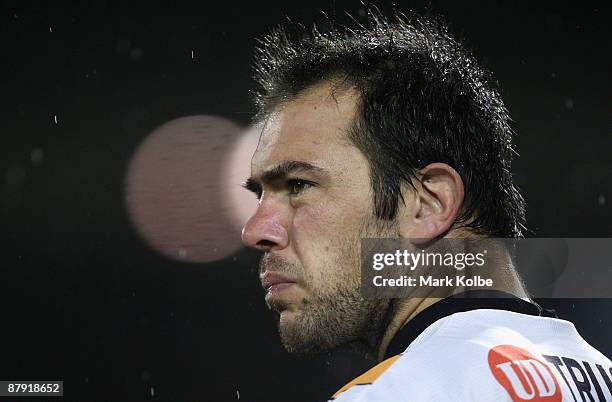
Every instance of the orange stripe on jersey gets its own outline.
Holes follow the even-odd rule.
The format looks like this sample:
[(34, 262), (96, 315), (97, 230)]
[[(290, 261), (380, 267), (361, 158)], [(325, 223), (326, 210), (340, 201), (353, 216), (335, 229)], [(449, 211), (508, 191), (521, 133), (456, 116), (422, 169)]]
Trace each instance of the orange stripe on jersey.
[(363, 385), (370, 384), (374, 381), (396, 361), (401, 355), (398, 354), (380, 363), (374, 367), (363, 374), (357, 377), (345, 385), (340, 389), (333, 395), (332, 399), (336, 397), (341, 393), (345, 391), (355, 385)]

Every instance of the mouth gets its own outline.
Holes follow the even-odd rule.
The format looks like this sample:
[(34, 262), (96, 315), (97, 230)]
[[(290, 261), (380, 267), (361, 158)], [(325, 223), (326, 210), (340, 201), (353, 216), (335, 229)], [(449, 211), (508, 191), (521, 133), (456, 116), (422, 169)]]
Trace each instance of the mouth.
[(272, 272), (267, 272), (263, 273), (260, 277), (261, 282), (262, 286), (266, 292), (266, 299), (270, 297), (274, 296), (291, 287), (296, 284), (296, 281), (282, 275)]

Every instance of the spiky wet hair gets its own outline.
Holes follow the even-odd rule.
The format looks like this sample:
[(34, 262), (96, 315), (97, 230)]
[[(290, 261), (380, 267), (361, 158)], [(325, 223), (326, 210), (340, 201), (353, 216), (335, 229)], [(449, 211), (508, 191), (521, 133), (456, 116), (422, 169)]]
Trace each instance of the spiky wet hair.
[(482, 235), (505, 237), (520, 237), (524, 228), (525, 203), (512, 179), (511, 164), (514, 152), (508, 114), (501, 98), (473, 56), (454, 38), (440, 21), (417, 16), (408, 17), (396, 13), (390, 21), (377, 12), (368, 11), (368, 22), (354, 27), (333, 27), (325, 32), (295, 24), (284, 24), (262, 38), (256, 50), (254, 68), (257, 87), (254, 93), (257, 121), (265, 119), (277, 106), (294, 98), (307, 88), (326, 80), (333, 80), (357, 91), (359, 95), (357, 112), (349, 133), (350, 138), (369, 160), (375, 213), (379, 219), (392, 220), (396, 216), (402, 183), (411, 183), (417, 171), (431, 163), (440, 162), (450, 165), (460, 174), (465, 186), (465, 198), (454, 227), (467, 227)]

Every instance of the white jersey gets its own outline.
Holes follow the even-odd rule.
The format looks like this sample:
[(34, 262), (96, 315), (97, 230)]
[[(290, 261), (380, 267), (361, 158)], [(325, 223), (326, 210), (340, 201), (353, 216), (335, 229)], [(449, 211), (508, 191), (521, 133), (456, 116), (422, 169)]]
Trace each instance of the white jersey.
[(455, 313), (435, 321), (416, 337), (403, 352), (391, 357), (345, 386), (332, 397), (333, 402), (379, 402), (502, 401), (525, 402), (612, 401), (612, 362), (591, 346), (580, 336), (571, 322), (559, 319), (495, 309), (476, 309), (469, 311)]

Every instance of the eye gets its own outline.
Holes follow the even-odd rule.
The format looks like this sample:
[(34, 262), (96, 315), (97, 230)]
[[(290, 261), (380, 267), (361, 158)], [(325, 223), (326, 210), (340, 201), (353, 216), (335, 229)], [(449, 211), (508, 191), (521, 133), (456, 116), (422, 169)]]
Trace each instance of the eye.
[(313, 183), (310, 182), (305, 180), (296, 179), (292, 179), (287, 181), (287, 186), (289, 190), (289, 195), (293, 196), (297, 195), (303, 191), (308, 189), (308, 188), (312, 187)]

